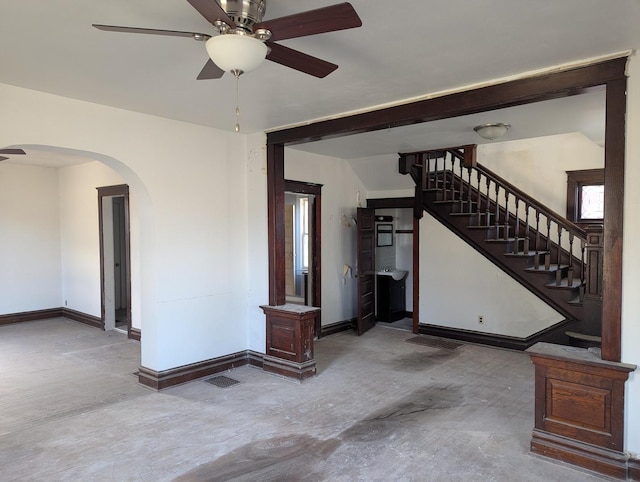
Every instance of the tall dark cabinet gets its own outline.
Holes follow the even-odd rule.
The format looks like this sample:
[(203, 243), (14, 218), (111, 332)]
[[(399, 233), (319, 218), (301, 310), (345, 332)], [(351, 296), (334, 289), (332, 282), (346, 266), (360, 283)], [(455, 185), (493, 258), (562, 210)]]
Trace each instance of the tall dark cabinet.
[(405, 277), (399, 280), (395, 280), (392, 276), (386, 275), (377, 275), (377, 320), (384, 322), (393, 322), (404, 318), (406, 313)]

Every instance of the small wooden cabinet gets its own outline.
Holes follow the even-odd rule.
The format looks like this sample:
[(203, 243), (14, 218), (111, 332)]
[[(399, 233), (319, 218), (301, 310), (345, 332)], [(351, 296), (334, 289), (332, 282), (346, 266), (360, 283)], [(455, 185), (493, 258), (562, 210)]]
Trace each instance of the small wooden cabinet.
[(393, 322), (404, 318), (406, 314), (406, 295), (405, 278), (398, 280), (393, 279), (393, 277), (386, 275), (377, 275), (377, 315), (376, 320), (384, 322)]

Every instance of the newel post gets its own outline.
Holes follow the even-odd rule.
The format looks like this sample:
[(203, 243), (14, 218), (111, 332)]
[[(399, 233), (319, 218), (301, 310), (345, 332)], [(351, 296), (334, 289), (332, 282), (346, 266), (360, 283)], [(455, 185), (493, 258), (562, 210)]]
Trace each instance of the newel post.
[(589, 225), (586, 229), (586, 245), (585, 288), (583, 303), (583, 328), (582, 332), (589, 335), (601, 336), (602, 328), (602, 293), (603, 271), (604, 239), (604, 232), (603, 225)]

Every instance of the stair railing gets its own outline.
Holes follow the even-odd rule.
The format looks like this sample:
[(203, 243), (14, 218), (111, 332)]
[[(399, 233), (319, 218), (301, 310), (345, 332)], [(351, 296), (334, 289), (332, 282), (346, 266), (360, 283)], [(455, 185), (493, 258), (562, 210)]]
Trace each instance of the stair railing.
[(579, 287), (580, 301), (584, 298), (585, 277), (589, 270), (585, 256), (587, 242), (586, 231), (568, 220), (498, 175), (475, 161), (476, 145), (433, 150), (400, 155), (400, 173), (411, 173), (416, 183), (416, 193), (421, 192), (420, 196), (416, 196), (416, 215), (422, 212), (422, 191), (438, 190), (441, 201), (456, 203), (458, 212), (468, 214), (478, 225), (486, 226), (496, 240), (511, 241), (512, 254), (533, 254), (535, 269), (549, 270), (552, 264), (557, 265), (555, 284), (560, 287), (564, 283), (562, 271), (566, 270), (566, 285)]

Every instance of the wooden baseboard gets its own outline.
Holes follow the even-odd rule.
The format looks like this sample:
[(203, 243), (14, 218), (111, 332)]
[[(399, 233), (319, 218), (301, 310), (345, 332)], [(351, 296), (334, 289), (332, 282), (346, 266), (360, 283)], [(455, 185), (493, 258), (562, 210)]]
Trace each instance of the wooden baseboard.
[(262, 366), (262, 359), (264, 355), (253, 351), (247, 350), (175, 368), (159, 372), (142, 366), (139, 369), (139, 383), (149, 387), (155, 390), (161, 390), (229, 370), (235, 368), (249, 364), (256, 366)]
[(132, 327), (129, 332), (128, 337), (130, 339), (136, 340), (137, 341), (141, 341), (141, 330), (137, 328)]
[(419, 324), (419, 333), (423, 334), (481, 344), (523, 351), (531, 345), (526, 339), (514, 337), (505, 336), (490, 334), (468, 330), (458, 329), (434, 325)]
[(627, 470), (628, 456), (624, 453), (606, 449), (564, 437), (534, 429), (532, 434), (531, 451), (536, 454), (554, 459), (590, 470), (598, 473), (623, 480), (627, 480)]
[(104, 322), (101, 318), (64, 307), (61, 308), (63, 317), (94, 327), (104, 330)]
[(355, 325), (357, 318), (352, 319), (325, 325), (323, 325), (321, 329), (321, 337), (323, 337), (344, 331), (348, 331), (353, 329)]
[(306, 379), (316, 375), (316, 363), (315, 359), (300, 363), (268, 355), (264, 355), (263, 368), (265, 371), (273, 373), (289, 379), (292, 379), (301, 382)]
[(640, 458), (634, 458), (629, 459), (628, 463), (628, 467), (627, 478), (631, 481), (640, 482)]
[(50, 309), (38, 310), (0, 315), (0, 325), (4, 325), (23, 322), (42, 320), (52, 318), (64, 317), (62, 308), (52, 308)]

